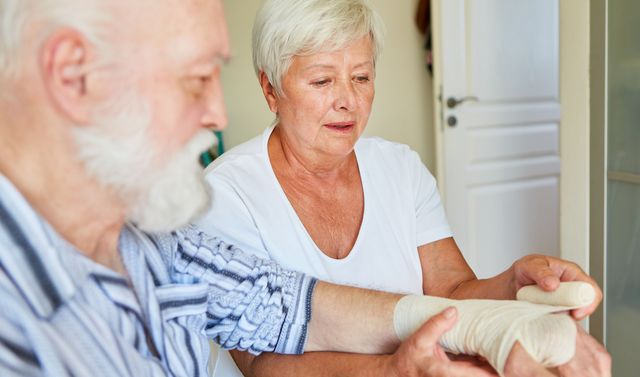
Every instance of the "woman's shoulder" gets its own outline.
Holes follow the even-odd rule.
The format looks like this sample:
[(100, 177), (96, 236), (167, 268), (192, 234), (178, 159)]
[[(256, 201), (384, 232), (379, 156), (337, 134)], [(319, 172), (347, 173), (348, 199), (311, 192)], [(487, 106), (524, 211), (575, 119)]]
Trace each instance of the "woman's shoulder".
[(204, 173), (206, 177), (217, 175), (224, 175), (230, 172), (238, 173), (247, 172), (255, 175), (255, 170), (261, 171), (265, 169), (263, 166), (266, 162), (266, 152), (264, 149), (262, 134), (255, 137), (230, 149), (217, 158), (205, 169)]
[(387, 160), (392, 159), (404, 160), (409, 159), (413, 159), (418, 154), (406, 144), (388, 140), (377, 136), (371, 136), (369, 137), (361, 137), (356, 146), (359, 155), (368, 159), (383, 159)]
[(357, 145), (357, 154), (359, 161), (363, 163), (372, 178), (387, 180), (391, 179), (404, 182), (412, 182), (416, 179), (416, 175), (420, 175), (424, 173), (428, 175), (432, 175), (422, 160), (421, 156), (409, 146), (405, 144), (388, 140), (378, 137), (366, 137), (360, 139)]

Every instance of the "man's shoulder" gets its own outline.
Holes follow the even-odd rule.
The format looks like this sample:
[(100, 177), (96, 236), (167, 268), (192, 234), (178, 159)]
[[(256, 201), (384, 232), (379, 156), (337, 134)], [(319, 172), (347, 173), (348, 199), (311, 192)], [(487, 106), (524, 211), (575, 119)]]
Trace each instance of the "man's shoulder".
[(20, 318), (25, 319), (25, 316), (32, 317), (34, 313), (27, 299), (24, 295), (7, 274), (4, 269), (0, 269), (0, 302), (3, 302), (0, 306), (0, 327), (7, 325), (10, 322), (20, 321)]
[[(0, 311), (0, 352), (2, 355), (0, 359), (5, 362), (10, 361), (9, 365), (0, 361), (0, 375), (31, 375), (40, 373), (36, 353), (29, 331), (33, 329), (42, 318), (37, 316), (26, 300), (13, 285), (6, 285), (4, 281), (7, 277), (3, 270), (0, 269)], [(3, 374), (8, 371), (4, 369), (9, 366), (10, 374)]]

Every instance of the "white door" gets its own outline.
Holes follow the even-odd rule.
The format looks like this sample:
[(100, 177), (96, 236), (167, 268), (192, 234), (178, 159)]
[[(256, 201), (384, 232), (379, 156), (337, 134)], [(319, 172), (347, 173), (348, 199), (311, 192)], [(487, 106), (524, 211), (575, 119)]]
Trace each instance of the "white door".
[(438, 176), (448, 217), (457, 241), (467, 260), (479, 277), (487, 277), (502, 271), (520, 257), (533, 252), (559, 255), (559, 183), (560, 171), (559, 148), (559, 0), (439, 0), (434, 3), (435, 26), (436, 90), (441, 99), (438, 104)]

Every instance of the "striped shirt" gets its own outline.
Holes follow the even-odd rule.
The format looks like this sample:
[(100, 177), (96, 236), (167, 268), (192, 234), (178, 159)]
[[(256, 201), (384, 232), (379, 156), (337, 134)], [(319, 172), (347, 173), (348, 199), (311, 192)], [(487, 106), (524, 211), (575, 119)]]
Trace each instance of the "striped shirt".
[(208, 339), (213, 339), (225, 348), (247, 350), (255, 354), (265, 351), (295, 354), (303, 352), (315, 280), (302, 274), (283, 270), (274, 263), (252, 257), (214, 237), (210, 237), (191, 226), (171, 234), (148, 235), (131, 225), (125, 226), (119, 238), (119, 249), (129, 276), (125, 277), (89, 259), (59, 236), (31, 207), (7, 179), (0, 175), (0, 376), (206, 376), (209, 353)]

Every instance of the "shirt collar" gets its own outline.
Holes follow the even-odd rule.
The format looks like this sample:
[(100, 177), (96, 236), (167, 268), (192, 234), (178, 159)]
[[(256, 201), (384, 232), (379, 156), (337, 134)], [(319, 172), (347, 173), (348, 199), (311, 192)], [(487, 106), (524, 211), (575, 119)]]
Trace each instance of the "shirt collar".
[(7, 178), (0, 174), (0, 267), (9, 277), (25, 301), (37, 315), (47, 318), (70, 299), (84, 282), (93, 274), (98, 274), (124, 280), (122, 276), (96, 263), (82, 254), (58, 234), (31, 206)]

